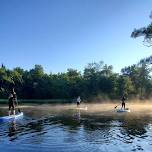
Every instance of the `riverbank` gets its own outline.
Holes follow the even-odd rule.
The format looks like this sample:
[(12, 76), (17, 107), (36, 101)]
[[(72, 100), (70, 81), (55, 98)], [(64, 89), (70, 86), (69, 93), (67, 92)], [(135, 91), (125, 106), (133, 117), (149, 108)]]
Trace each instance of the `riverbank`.
[[(76, 103), (76, 99), (18, 99), (19, 104), (70, 104), (74, 103), (74, 104)], [(94, 103), (92, 104), (97, 103), (110, 103), (119, 104), (122, 102), (119, 100), (113, 100), (97, 101), (99, 102), (92, 100), (93, 101), (82, 100), (82, 103)], [(152, 103), (152, 99), (148, 100), (144, 100), (134, 99), (132, 100), (127, 100), (126, 103)], [(0, 99), (0, 104), (6, 104), (8, 103), (8, 99)]]
[[(62, 104), (67, 103), (73, 103), (76, 101), (73, 99), (44, 99), (46, 100), (42, 99), (18, 99), (18, 102), (22, 104), (22, 103), (26, 103), (39, 104), (53, 104), (55, 103), (58, 104), (56, 103), (60, 104), (64, 103)], [(7, 104), (8, 103), (8, 99), (0, 99), (0, 104)]]

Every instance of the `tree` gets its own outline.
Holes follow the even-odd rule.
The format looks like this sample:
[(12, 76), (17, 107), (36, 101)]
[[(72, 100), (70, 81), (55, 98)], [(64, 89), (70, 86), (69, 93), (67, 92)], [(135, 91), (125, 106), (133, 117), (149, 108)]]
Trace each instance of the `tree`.
[(104, 64), (102, 61), (98, 63), (94, 62), (95, 63), (89, 63), (85, 68), (83, 74), (75, 69), (67, 69), (67, 71), (63, 73), (59, 73), (55, 74), (49, 73), (51, 74), (44, 73), (43, 67), (41, 65), (37, 65), (32, 69), (28, 70), (24, 70), (19, 67), (17, 67), (12, 70), (8, 69), (4, 66), (0, 68), (0, 98), (7, 98), (10, 90), (14, 87), (17, 94), (19, 98), (30, 99), (71, 99), (75, 98), (80, 95), (84, 98), (89, 99), (96, 98), (100, 100), (106, 98), (117, 99), (124, 94), (134, 94), (135, 96), (140, 95), (141, 98), (148, 98), (152, 97), (152, 78), (150, 77), (151, 69), (152, 57), (150, 57), (143, 59), (137, 64), (131, 65), (133, 66), (126, 67), (121, 71), (121, 75), (114, 73), (112, 69), (113, 69), (111, 65)]
[[(134, 29), (134, 30), (131, 35), (131, 37), (135, 38), (140, 36), (144, 36), (144, 39), (143, 44), (149, 47), (152, 46), (152, 24), (151, 22), (148, 26), (137, 29)], [(151, 11), (150, 18), (151, 20), (152, 18), (152, 13)]]
[(146, 63), (149, 63), (150, 60), (148, 59), (142, 59), (137, 65), (133, 65), (128, 67), (126, 67), (123, 69), (121, 71), (124, 76), (128, 76), (130, 78), (135, 89), (134, 94), (139, 94), (141, 99), (145, 97), (147, 93), (146, 89), (147, 90), (151, 85), (149, 85), (151, 80), (150, 74), (151, 70), (151, 67)]
[(118, 93), (120, 97), (124, 94), (128, 96), (128, 95), (133, 93), (134, 91), (134, 87), (131, 80), (128, 76), (120, 76), (118, 80)]
[(122, 75), (125, 76), (129, 77), (131, 80), (134, 87), (135, 88), (134, 93), (135, 94), (137, 95), (139, 93), (140, 83), (139, 84), (140, 79), (139, 74), (140, 76), (140, 71), (138, 66), (134, 64), (134, 65), (126, 67), (121, 70)]
[(95, 63), (90, 63), (85, 67), (83, 76), (84, 78), (85, 93), (87, 96), (93, 94), (91, 95), (95, 95), (94, 96), (98, 94), (99, 90), (99, 77), (101, 76), (101, 72), (103, 69), (104, 64), (101, 60), (99, 63), (93, 62)]

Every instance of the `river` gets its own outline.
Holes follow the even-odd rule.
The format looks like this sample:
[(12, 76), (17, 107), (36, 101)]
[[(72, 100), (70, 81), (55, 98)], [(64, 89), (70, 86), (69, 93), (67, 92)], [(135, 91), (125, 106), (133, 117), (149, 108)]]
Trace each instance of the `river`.
[[(85, 109), (76, 109), (76, 106), (72, 104), (66, 104), (62, 105), (22, 105), (21, 109), (24, 113), (24, 117), (21, 119), (15, 120), (12, 122), (0, 123), (0, 150), (6, 152), (46, 152), (106, 152), (143, 151), (150, 152), (152, 148), (152, 105), (148, 104), (130, 104), (129, 108), (131, 109), (131, 113), (117, 113), (114, 108), (116, 106), (113, 104), (90, 104), (80, 105)], [(3, 116), (7, 114), (7, 106), (1, 106), (0, 111), (0, 116)]]

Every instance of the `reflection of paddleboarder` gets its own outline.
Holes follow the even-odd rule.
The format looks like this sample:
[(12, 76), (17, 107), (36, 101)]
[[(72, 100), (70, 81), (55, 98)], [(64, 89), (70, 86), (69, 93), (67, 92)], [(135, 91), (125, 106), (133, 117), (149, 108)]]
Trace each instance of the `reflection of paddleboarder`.
[(10, 125), (9, 130), (8, 136), (11, 137), (15, 135), (16, 131), (16, 122), (14, 121), (12, 121)]
[(78, 96), (77, 101), (77, 107), (79, 107), (81, 100), (80, 96)]
[(73, 115), (76, 120), (80, 122), (81, 117), (81, 113), (80, 110), (77, 110), (75, 114)]
[(120, 108), (123, 108), (123, 106), (125, 110), (125, 104), (126, 98), (124, 94), (121, 100), (122, 102), (122, 107)]

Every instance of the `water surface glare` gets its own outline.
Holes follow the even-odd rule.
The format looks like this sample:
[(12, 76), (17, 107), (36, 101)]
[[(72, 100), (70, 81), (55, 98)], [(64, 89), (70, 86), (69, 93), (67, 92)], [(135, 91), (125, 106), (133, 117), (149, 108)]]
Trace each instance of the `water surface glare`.
[[(89, 104), (81, 106), (83, 107), (87, 106), (89, 109), (81, 110), (76, 109), (75, 105), (44, 105), (22, 106), (21, 109), (24, 113), (24, 118), (11, 122), (4, 123), (0, 123), (0, 150), (7, 152), (11, 151), (12, 152), (35, 152), (86, 152), (108, 152), (139, 151), (143, 151), (150, 152), (152, 148), (152, 106), (141, 105), (142, 108), (138, 107), (135, 105), (130, 105), (131, 113), (127, 113), (121, 114), (115, 112), (113, 104)], [(6, 115), (7, 111), (6, 106), (1, 106), (0, 111), (0, 116)]]

